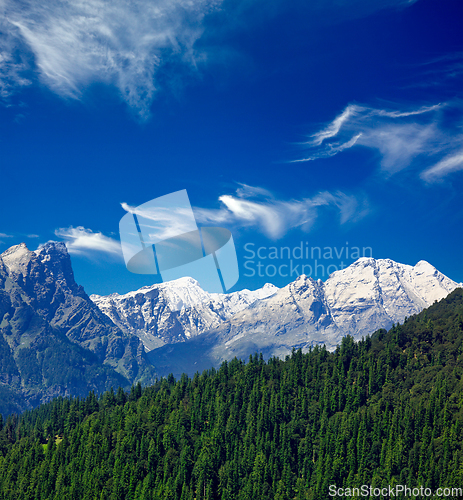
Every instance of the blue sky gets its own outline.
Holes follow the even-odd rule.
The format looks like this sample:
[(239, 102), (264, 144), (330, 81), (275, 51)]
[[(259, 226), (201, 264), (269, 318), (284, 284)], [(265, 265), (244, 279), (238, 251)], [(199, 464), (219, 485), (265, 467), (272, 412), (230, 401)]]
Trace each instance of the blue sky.
[[(255, 288), (269, 281), (281, 287), (297, 276), (272, 275), (275, 269), (290, 262), (287, 258), (269, 259), (270, 247), (332, 248), (331, 254), (317, 259), (317, 252), (293, 265), (312, 265), (314, 278), (326, 279), (329, 271), (354, 262), (354, 248), (371, 248), (373, 256), (413, 265), (424, 258), (453, 280), (463, 282), (462, 246), (463, 242), (463, 97), (463, 4), (458, 0), (361, 0), (279, 1), (241, 0), (141, 1), (2, 1), (0, 28), (0, 147), (2, 191), (0, 202), (0, 252), (24, 240), (31, 250), (49, 240), (67, 241), (77, 281), (90, 293), (125, 292), (157, 281), (156, 276), (137, 276), (126, 271), (120, 250), (118, 224), (125, 212), (121, 204), (135, 205), (186, 188), (199, 225), (228, 227), (234, 236), (241, 276), (234, 289)], [(251, 251), (261, 247), (263, 259), (251, 258)], [(264, 268), (258, 277), (258, 259)]]

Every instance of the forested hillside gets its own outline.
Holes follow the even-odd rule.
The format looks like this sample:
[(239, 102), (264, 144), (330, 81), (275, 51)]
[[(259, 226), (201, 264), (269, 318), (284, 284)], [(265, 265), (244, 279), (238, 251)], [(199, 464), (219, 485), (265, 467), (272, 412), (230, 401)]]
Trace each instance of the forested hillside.
[(402, 484), (412, 487), (422, 485), (432, 488), (463, 485), (463, 290), (458, 289), (445, 299), (387, 332), (381, 331), (357, 343), (347, 336), (334, 354), (318, 347), (306, 354), (296, 351), (284, 361), (272, 357), (267, 363), (257, 354), (246, 363), (236, 360), (223, 364), (221, 368), (175, 381), (172, 376), (144, 389), (137, 384), (129, 394), (119, 389), (98, 397), (91, 393), (84, 399), (58, 399), (20, 416), (10, 416), (2, 424), (0, 435), (0, 499), (100, 500), (209, 499), (233, 500), (248, 499), (328, 499), (329, 485), (348, 486)]

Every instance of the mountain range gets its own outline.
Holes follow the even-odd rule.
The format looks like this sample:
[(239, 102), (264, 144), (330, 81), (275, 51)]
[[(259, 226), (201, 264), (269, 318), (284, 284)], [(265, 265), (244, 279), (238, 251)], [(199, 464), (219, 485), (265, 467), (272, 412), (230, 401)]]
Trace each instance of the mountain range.
[[(282, 289), (270, 284), (254, 291), (244, 290), (227, 294), (208, 293), (201, 289), (197, 281), (188, 277), (165, 283), (147, 286), (123, 295), (115, 293), (107, 296), (91, 295), (91, 300), (127, 335), (137, 335), (149, 351), (170, 344), (185, 342), (207, 332), (228, 329), (240, 338), (256, 342), (260, 333), (274, 337), (285, 335), (287, 347), (304, 346), (312, 339), (334, 348), (345, 334), (350, 334), (357, 338), (381, 328), (387, 328), (408, 316), (415, 314), (444, 297), (459, 285), (446, 277), (425, 261), (421, 261), (415, 266), (403, 265), (388, 259), (361, 258), (346, 269), (333, 273), (325, 283), (303, 275)], [(305, 332), (310, 338), (300, 340), (301, 331)]]
[(424, 260), (412, 267), (386, 259), (361, 258), (346, 269), (334, 272), (324, 283), (303, 275), (281, 289), (269, 284), (257, 290), (243, 290), (227, 294), (206, 293), (192, 277), (153, 285), (122, 295), (90, 296), (75, 282), (70, 257), (63, 243), (50, 242), (31, 252), (25, 244), (15, 245), (0, 255), (0, 413), (5, 414), (30, 408), (59, 395), (86, 395), (90, 389), (96, 392), (119, 386), (126, 388), (135, 383), (149, 384), (158, 376), (190, 374), (219, 365), (234, 357), (245, 358), (258, 351), (266, 358), (273, 356), (285, 357), (294, 348), (307, 349), (321, 343), (333, 351), (347, 333), (357, 339), (402, 321), (446, 296), (460, 285), (445, 276)]
[[(191, 374), (213, 366), (218, 367), (222, 361), (235, 357), (246, 358), (255, 352), (262, 352), (265, 358), (272, 356), (285, 357), (294, 348), (300, 348), (304, 351), (317, 344), (324, 344), (332, 351), (346, 334), (358, 339), (382, 328), (386, 329), (412, 315), (416, 314), (446, 296), (460, 285), (445, 276), (427, 262), (421, 261), (414, 266), (400, 264), (388, 259), (361, 258), (345, 269), (335, 272), (324, 282), (302, 275), (282, 289), (277, 289), (273, 294), (256, 300), (246, 307), (229, 316), (217, 327), (207, 330), (183, 343), (170, 344), (149, 352), (148, 357), (161, 376), (173, 373), (177, 376), (184, 372)], [(206, 307), (203, 301), (199, 308)]]
[(103, 313), (107, 315), (125, 334), (138, 336), (148, 350), (155, 349), (164, 345), (182, 342), (197, 336), (205, 332), (219, 327), (237, 313), (245, 309), (259, 300), (269, 297), (280, 289), (270, 283), (255, 291), (243, 290), (227, 294), (209, 293), (203, 290), (194, 278), (186, 277), (165, 283), (142, 287), (138, 290), (122, 295), (115, 293), (107, 296), (91, 295), (90, 297)]

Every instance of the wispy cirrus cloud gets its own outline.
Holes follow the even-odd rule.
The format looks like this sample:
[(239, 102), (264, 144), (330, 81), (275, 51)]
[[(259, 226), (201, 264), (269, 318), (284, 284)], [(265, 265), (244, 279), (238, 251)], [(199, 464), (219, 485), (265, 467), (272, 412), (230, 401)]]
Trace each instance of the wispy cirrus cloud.
[(324, 208), (333, 210), (339, 214), (341, 224), (359, 219), (368, 213), (368, 203), (365, 198), (360, 199), (353, 195), (348, 195), (339, 191), (332, 193), (326, 191), (321, 192), (310, 198), (283, 200), (277, 199), (269, 192), (260, 188), (242, 185), (237, 191), (236, 195), (223, 195), (218, 198), (222, 206), (217, 209), (209, 209), (194, 207), (194, 213), (197, 221), (201, 224), (223, 224), (239, 228), (245, 227), (252, 228), (275, 240), (280, 238), (296, 227), (305, 232), (310, 231), (320, 214), (320, 210)]
[(121, 207), (126, 211), (135, 215), (139, 216), (138, 221), (141, 230), (149, 242), (153, 243), (167, 239), (182, 234), (193, 231), (197, 229), (196, 223), (190, 207), (185, 205), (173, 194), (169, 195), (172, 199), (179, 202), (178, 204), (172, 203), (168, 206), (161, 206), (155, 203), (151, 205), (150, 202), (144, 204), (136, 207), (125, 203), (121, 203)]
[[(420, 176), (429, 181), (459, 169), (454, 165), (462, 144), (460, 124), (462, 120), (462, 107), (460, 102), (452, 102), (420, 107), (416, 109), (398, 110), (380, 109), (353, 104), (347, 106), (334, 120), (318, 131), (312, 134), (302, 146), (308, 150), (309, 154), (292, 162), (306, 162), (337, 155), (345, 150), (360, 146), (379, 152), (379, 164), (382, 171), (389, 175), (396, 173), (412, 165), (422, 171), (428, 171), (431, 165), (436, 165), (430, 174)], [(443, 118), (448, 110), (461, 117), (450, 123)]]
[(460, 149), (446, 156), (436, 164), (423, 171), (420, 175), (422, 179), (429, 183), (440, 180), (447, 175), (453, 172), (459, 171), (463, 170), (463, 148)]
[(453, 53), (448, 53), (416, 65), (416, 72), (413, 77), (414, 81), (406, 86), (406, 88), (428, 88), (437, 87), (441, 90), (461, 89), (461, 78), (463, 74), (463, 52), (455, 52)]
[(27, 239), (39, 238), (39, 235), (35, 234), (24, 234), (20, 233), (12, 234), (1, 233), (0, 231), (0, 243), (6, 243), (2, 240), (6, 239), (15, 238), (29, 238)]
[(65, 241), (69, 253), (74, 254), (90, 256), (95, 252), (107, 254), (111, 256), (120, 256), (122, 255), (120, 242), (107, 236), (100, 232), (95, 232), (81, 226), (75, 227), (71, 227), (65, 228), (60, 228), (55, 231), (55, 235)]
[(64, 97), (79, 98), (87, 86), (94, 82), (110, 84), (116, 87), (124, 100), (143, 117), (149, 116), (149, 107), (159, 86), (157, 76), (166, 61), (175, 60), (192, 68), (201, 56), (194, 51), (194, 43), (202, 36), (204, 16), (219, 5), (221, 0), (135, 0), (128, 2), (120, 0), (46, 0), (42, 2), (3, 0), (0, 5), (0, 42), (1, 46), (0, 67), (0, 94), (5, 97), (19, 87), (30, 84), (32, 79), (37, 78), (56, 93)]
[(237, 196), (241, 198), (255, 198), (260, 197), (269, 198), (273, 198), (273, 194), (268, 190), (264, 188), (255, 186), (251, 186), (243, 183), (238, 183), (240, 187), (236, 191)]
[[(148, 118), (151, 104), (158, 90), (165, 86), (165, 80), (178, 78), (179, 72), (190, 71), (210, 55), (196, 50), (195, 44), (204, 34), (206, 16), (213, 12), (221, 12), (220, 29), (232, 30), (245, 24), (252, 30), (253, 23), (261, 23), (263, 18), (277, 17), (281, 11), (290, 8), (314, 22), (334, 23), (348, 19), (366, 16), (378, 10), (389, 8), (404, 8), (419, 0), (327, 0), (323, 2), (309, 2), (298, 0), (290, 5), (283, 0), (232, 0), (228, 2), (220, 0), (85, 0), (0, 0), (0, 98), (4, 99), (25, 86), (40, 82), (63, 97), (79, 99), (91, 83), (102, 83), (114, 86), (127, 104), (143, 118)], [(218, 27), (211, 26), (212, 38)]]
[[(357, 221), (369, 213), (368, 201), (365, 196), (350, 195), (339, 191), (332, 193), (326, 191), (320, 192), (310, 198), (282, 200), (277, 198), (269, 191), (261, 187), (240, 184), (234, 195), (226, 194), (219, 197), (220, 208), (216, 209), (193, 207), (193, 212), (176, 207), (172, 210), (167, 207), (135, 207), (125, 203), (121, 204), (122, 208), (128, 212), (142, 217), (152, 224), (155, 232), (145, 244), (150, 244), (196, 230), (196, 223), (203, 225), (224, 225), (237, 231), (244, 229), (252, 229), (274, 240), (281, 238), (296, 228), (308, 233), (321, 215), (321, 210), (328, 210), (338, 215), (340, 224)], [(122, 255), (120, 242), (99, 232), (94, 232), (86, 227), (72, 227), (55, 229), (55, 235), (65, 241), (67, 249), (71, 254), (89, 256), (103, 253), (117, 258)]]

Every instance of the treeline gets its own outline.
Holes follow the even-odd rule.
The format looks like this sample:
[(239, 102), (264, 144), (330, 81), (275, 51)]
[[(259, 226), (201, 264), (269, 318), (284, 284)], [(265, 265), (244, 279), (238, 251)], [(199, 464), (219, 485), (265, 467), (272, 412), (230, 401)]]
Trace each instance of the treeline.
[(190, 378), (183, 376), (177, 382), (170, 376), (143, 390), (139, 384), (129, 392), (111, 390), (97, 397), (93, 392), (85, 398), (59, 398), (32, 411), (0, 421), (0, 500), (155, 500), (328, 499), (330, 485), (341, 487), (359, 487), (365, 484), (381, 487), (398, 484), (436, 488), (463, 486), (463, 290), (457, 290), (448, 297), (425, 311), (386, 331), (379, 331), (357, 343), (347, 336), (333, 354), (318, 346), (305, 354), (296, 350), (284, 360), (273, 358), (266, 362), (256, 354), (246, 363), (236, 359), (221, 366)]

